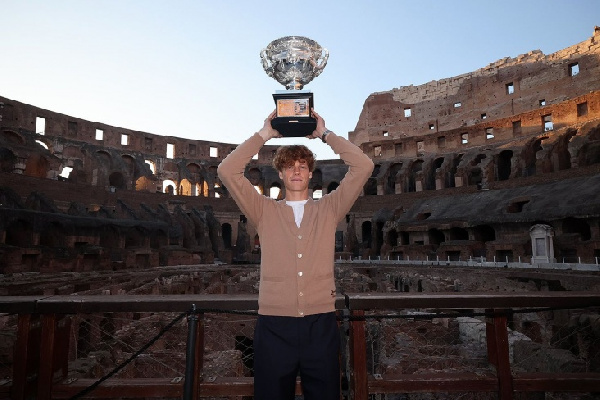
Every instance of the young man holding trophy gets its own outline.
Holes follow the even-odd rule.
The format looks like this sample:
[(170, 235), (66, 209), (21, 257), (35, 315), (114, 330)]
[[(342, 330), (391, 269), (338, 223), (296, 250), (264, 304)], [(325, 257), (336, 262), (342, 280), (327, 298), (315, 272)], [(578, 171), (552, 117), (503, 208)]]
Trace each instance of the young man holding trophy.
[(316, 128), (307, 138), (318, 138), (331, 147), (350, 168), (337, 189), (318, 200), (309, 199), (309, 184), (315, 164), (313, 153), (304, 145), (283, 146), (278, 149), (273, 162), (285, 187), (285, 199), (278, 201), (259, 194), (244, 174), (246, 166), (267, 140), (282, 136), (271, 124), (276, 115), (274, 111), (265, 121), (263, 127), (229, 154), (218, 167), (218, 175), (250, 223), (256, 227), (261, 243), (261, 257), (258, 319), (256, 323), (254, 342), (254, 372), (255, 400), (294, 399), (296, 376), (300, 376), (303, 395), (305, 400), (340, 400), (339, 334), (335, 311), (336, 288), (334, 278), (335, 231), (338, 224), (346, 216), (373, 170), (373, 162), (358, 147), (327, 129), (323, 118), (312, 110), (312, 117), (316, 119)]

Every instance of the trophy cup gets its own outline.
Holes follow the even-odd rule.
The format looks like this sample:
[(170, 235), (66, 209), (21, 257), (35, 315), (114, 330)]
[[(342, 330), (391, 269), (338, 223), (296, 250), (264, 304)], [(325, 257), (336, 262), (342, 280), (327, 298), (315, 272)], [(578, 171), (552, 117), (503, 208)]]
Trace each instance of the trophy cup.
[(276, 115), (271, 124), (283, 137), (301, 137), (309, 135), (316, 129), (316, 119), (310, 116), (313, 105), (313, 93), (302, 88), (320, 74), (327, 64), (329, 54), (327, 49), (323, 48), (316, 42), (308, 38), (300, 36), (287, 36), (272, 41), (260, 54), (263, 67), (268, 76), (272, 77), (288, 89), (277, 91), (273, 96), (276, 106)]

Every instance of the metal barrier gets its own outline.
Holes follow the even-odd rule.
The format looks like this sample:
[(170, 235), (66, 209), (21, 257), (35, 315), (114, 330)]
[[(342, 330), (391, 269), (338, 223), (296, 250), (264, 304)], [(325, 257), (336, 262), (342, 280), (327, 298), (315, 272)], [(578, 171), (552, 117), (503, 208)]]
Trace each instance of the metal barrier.
[[(572, 398), (589, 398), (600, 391), (600, 316), (600, 294), (575, 292), (529, 292), (525, 293), (380, 293), (339, 295), (336, 304), (342, 341), (342, 386), (344, 398), (360, 400), (375, 399), (407, 399), (428, 394), (433, 398), (513, 399), (545, 392), (548, 399), (566, 392)], [(0, 296), (0, 321), (2, 325), (2, 344), (0, 348), (0, 398), (22, 399), (131, 398), (242, 398), (237, 396), (252, 396), (252, 340), (258, 299), (253, 295), (120, 295), (116, 296)]]

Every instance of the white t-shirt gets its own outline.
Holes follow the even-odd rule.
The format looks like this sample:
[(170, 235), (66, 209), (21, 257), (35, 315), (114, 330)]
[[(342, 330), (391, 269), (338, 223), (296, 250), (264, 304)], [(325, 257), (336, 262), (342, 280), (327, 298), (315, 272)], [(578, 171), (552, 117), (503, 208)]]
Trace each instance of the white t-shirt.
[(307, 200), (300, 200), (298, 201), (286, 201), (286, 204), (292, 207), (295, 219), (296, 224), (298, 228), (300, 227), (303, 216), (304, 210), (304, 205), (306, 204)]

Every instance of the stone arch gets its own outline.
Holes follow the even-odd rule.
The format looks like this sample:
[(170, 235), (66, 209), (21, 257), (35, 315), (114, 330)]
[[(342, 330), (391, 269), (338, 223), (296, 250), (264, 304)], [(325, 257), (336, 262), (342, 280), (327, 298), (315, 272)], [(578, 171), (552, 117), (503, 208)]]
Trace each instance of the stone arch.
[(421, 175), (423, 168), (424, 161), (421, 159), (416, 159), (411, 165), (410, 169), (410, 173), (408, 177), (407, 188), (406, 192), (415, 192), (416, 190), (417, 175)]
[[(48, 139), (44, 137), (39, 137), (39, 138), (35, 140), (36, 144), (37, 144), (45, 149), (42, 151), (47, 151), (51, 153), (52, 155), (54, 152), (54, 148), (53, 150), (52, 142)], [(64, 149), (63, 151), (63, 157), (64, 155)]]
[(231, 249), (232, 247), (232, 228), (231, 224), (227, 223), (223, 223), (221, 226), (222, 234), (223, 241), (225, 250), (226, 249)]
[(147, 159), (145, 160), (145, 164), (147, 164), (147, 168), (149, 169), (152, 174), (152, 175), (156, 175), (156, 164), (154, 161)]
[(510, 178), (511, 174), (513, 151), (511, 150), (504, 150), (498, 154), (497, 161), (497, 179), (500, 181), (508, 180)]
[(468, 177), (468, 185), (477, 185), (481, 184), (483, 178), (482, 175), (482, 171), (480, 167), (474, 167), (469, 170)]
[(13, 151), (7, 148), (0, 148), (0, 171), (5, 172), (13, 172), (15, 165), (17, 161), (17, 156), (13, 152)]
[(194, 188), (193, 192), (195, 196), (200, 196), (203, 190), (201, 190), (204, 180), (203, 171), (201, 166), (196, 163), (189, 163), (186, 167), (189, 172), (190, 176), (191, 183)]
[(193, 196), (196, 194), (191, 190), (196, 188), (192, 186), (191, 182), (187, 179), (182, 179), (179, 184), (179, 189), (178, 194), (184, 196)]
[(162, 229), (158, 229), (158, 230), (152, 232), (150, 236), (150, 247), (153, 249), (158, 249), (167, 245), (168, 243), (168, 235), (166, 231)]
[(542, 150), (541, 142), (548, 137), (539, 137), (531, 140), (525, 147), (522, 154), (523, 169), (521, 175), (524, 177), (536, 175), (537, 153)]
[(20, 145), (25, 145), (26, 141), (24, 137), (16, 132), (15, 131), (6, 129), (2, 131), (2, 133), (1, 138), (3, 142), (11, 144)]
[(445, 242), (445, 237), (444, 233), (440, 230), (436, 228), (432, 228), (428, 230), (428, 235), (429, 243), (434, 246), (438, 247), (441, 243)]
[(109, 185), (118, 189), (127, 189), (127, 185), (126, 180), (122, 172), (118, 171), (114, 172), (109, 175)]
[(377, 195), (377, 182), (376, 178), (369, 178), (365, 184), (363, 188), (364, 191), (364, 195)]
[(399, 236), (397, 231), (395, 229), (391, 229), (387, 232), (386, 239), (386, 243), (393, 247), (398, 246), (398, 240)]
[(579, 234), (582, 241), (586, 241), (590, 240), (591, 236), (591, 229), (589, 224), (584, 220), (571, 217), (567, 217), (562, 222), (562, 228), (563, 234)]
[[(228, 195), (226, 188), (223, 187), (219, 179), (218, 180), (217, 167), (215, 166), (210, 166), (208, 169), (208, 175), (206, 178), (208, 182), (209, 194), (212, 192), (214, 197), (227, 197)], [(261, 189), (262, 191), (262, 186)]]
[(589, 141), (584, 145), (580, 149), (578, 153), (579, 167), (587, 166), (600, 163), (600, 140), (596, 141)]
[(195, 177), (193, 178), (200, 178), (195, 180), (199, 181), (201, 178), (202, 172), (202, 168), (196, 163), (188, 163), (186, 167), (191, 175)]
[(459, 154), (455, 156), (454, 156), (452, 160), (452, 164), (451, 167), (445, 176), (445, 180), (446, 188), (452, 188), (456, 186), (456, 174), (463, 157), (463, 154)]
[(450, 229), (449, 234), (449, 240), (468, 240), (469, 238), (468, 232), (466, 229), (459, 227), (454, 227)]
[(387, 178), (385, 182), (384, 190), (384, 194), (396, 194), (396, 184), (397, 176), (402, 168), (403, 164), (401, 163), (393, 163), (388, 170)]
[(474, 236), (474, 240), (484, 242), (492, 241), (496, 240), (496, 234), (495, 230), (492, 226), (488, 225), (480, 225), (473, 227), (472, 231)]
[(363, 187), (364, 194), (367, 195), (377, 195), (377, 177), (379, 173), (381, 167), (379, 164), (375, 164), (371, 177), (369, 178)]
[(572, 138), (577, 134), (577, 130), (573, 129), (569, 129), (566, 134), (561, 137), (552, 150), (550, 155), (550, 159), (552, 167), (552, 172), (569, 169), (571, 168), (571, 155), (569, 149), (569, 144)]
[(126, 154), (125, 154), (121, 156), (121, 158), (125, 167), (124, 169), (128, 176), (132, 177), (136, 176), (136, 159), (130, 155)]
[(253, 186), (261, 186), (262, 180), (262, 173), (260, 169), (258, 168), (252, 168), (248, 170), (247, 176), (248, 180), (252, 183)]
[(400, 231), (399, 233), (399, 237), (400, 245), (409, 245), (410, 243), (410, 236), (409, 232), (405, 231)]
[(46, 178), (48, 174), (50, 168), (50, 164), (48, 160), (45, 156), (38, 154), (32, 154), (27, 160), (24, 173), (25, 175), (30, 176), (42, 178)]
[(96, 156), (98, 160), (98, 164), (103, 168), (106, 169), (111, 169), (113, 162), (112, 163), (112, 158), (109, 153), (103, 150), (100, 150), (96, 152)]
[(178, 194), (177, 193), (177, 184), (172, 180), (167, 179), (163, 181), (163, 193), (174, 195)]
[(362, 248), (371, 248), (372, 242), (372, 225), (371, 221), (364, 221), (361, 226), (362, 240)]

